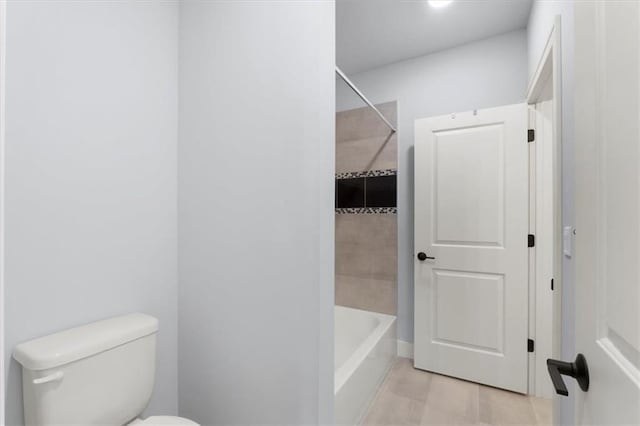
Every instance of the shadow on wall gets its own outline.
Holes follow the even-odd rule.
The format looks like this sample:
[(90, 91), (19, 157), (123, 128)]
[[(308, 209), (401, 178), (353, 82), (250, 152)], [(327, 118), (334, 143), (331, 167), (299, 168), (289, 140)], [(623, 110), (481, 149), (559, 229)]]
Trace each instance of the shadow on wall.
[(6, 376), (5, 389), (10, 389), (13, 391), (5, 393), (5, 407), (12, 409), (5, 411), (5, 415), (4, 424), (8, 426), (17, 426), (21, 424), (16, 418), (9, 418), (9, 413), (11, 412), (21, 416), (24, 410), (23, 406), (21, 365), (11, 357), (5, 364), (6, 368)]

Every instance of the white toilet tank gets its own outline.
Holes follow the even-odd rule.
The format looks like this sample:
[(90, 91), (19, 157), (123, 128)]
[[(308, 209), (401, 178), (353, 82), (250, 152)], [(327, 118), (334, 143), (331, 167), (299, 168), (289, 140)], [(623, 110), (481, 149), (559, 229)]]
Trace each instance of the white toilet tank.
[(156, 335), (158, 328), (158, 320), (152, 316), (136, 313), (100, 321), (33, 340), (16, 346), (13, 356), (22, 366), (24, 411), (26, 425), (124, 425), (136, 418), (143, 411), (150, 399), (154, 384)]

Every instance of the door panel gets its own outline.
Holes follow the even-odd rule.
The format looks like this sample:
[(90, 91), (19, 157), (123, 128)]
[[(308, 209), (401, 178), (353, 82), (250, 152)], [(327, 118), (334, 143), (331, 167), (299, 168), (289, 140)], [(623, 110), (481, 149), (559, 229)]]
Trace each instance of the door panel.
[(528, 169), (526, 131), (527, 108), (522, 104), (426, 119), (416, 120), (415, 166), (415, 249), (436, 259), (415, 260), (415, 313), (414, 360), (415, 367), (524, 393), (527, 386), (527, 365), (528, 263), (527, 242), (528, 220)]
[[(477, 349), (502, 354), (503, 348), (502, 336), (504, 332), (504, 277), (500, 275), (483, 274), (464, 272), (434, 270), (433, 285), (434, 290), (433, 309), (434, 342), (458, 346), (462, 348)], [(464, 321), (460, 319), (460, 312), (464, 312)]]
[(637, 1), (580, 2), (576, 6), (576, 66), (580, 71), (576, 76), (576, 144), (576, 351), (584, 354), (589, 367), (590, 379), (589, 391), (585, 393), (574, 387), (578, 393), (576, 419), (579, 424), (640, 424), (640, 142), (640, 5)]
[(434, 219), (435, 244), (454, 245), (502, 246), (504, 230), (504, 188), (503, 149), (504, 129), (501, 123), (492, 125), (434, 132), (433, 148), (435, 200), (434, 205), (437, 209)]

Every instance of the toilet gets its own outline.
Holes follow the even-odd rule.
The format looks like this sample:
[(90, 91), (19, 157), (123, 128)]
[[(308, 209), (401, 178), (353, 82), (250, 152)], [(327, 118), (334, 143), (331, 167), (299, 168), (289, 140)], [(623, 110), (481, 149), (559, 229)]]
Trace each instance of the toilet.
[(13, 356), (22, 366), (24, 413), (26, 425), (138, 425), (142, 426), (167, 425), (199, 425), (185, 418), (169, 416), (154, 416), (143, 419), (139, 417), (149, 402), (154, 385), (155, 367), (156, 337), (158, 330), (158, 319), (145, 314), (135, 313), (92, 323), (19, 344), (14, 350)]

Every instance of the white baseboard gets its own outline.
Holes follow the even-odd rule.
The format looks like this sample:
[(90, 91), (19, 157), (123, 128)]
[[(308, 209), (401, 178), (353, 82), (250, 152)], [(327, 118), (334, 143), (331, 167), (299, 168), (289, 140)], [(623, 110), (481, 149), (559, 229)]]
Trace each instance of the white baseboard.
[(414, 353), (413, 343), (405, 342), (407, 341), (398, 340), (397, 343), (397, 355), (400, 357), (406, 358), (413, 359)]

